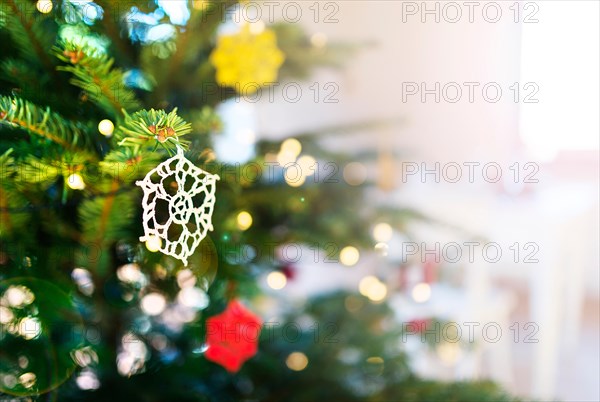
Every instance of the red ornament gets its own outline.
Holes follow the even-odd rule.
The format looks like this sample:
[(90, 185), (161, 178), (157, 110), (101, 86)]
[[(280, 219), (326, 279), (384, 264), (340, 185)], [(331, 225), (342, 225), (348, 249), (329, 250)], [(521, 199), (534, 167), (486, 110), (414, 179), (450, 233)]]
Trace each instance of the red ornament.
[(408, 328), (416, 333), (422, 333), (426, 331), (428, 326), (429, 326), (431, 320), (429, 319), (415, 319), (408, 322)]
[(437, 258), (427, 258), (423, 266), (423, 282), (430, 284), (436, 282), (437, 280), (439, 264)]
[(295, 278), (296, 274), (296, 269), (294, 266), (290, 265), (286, 265), (281, 268), (281, 271), (285, 276), (288, 280), (292, 280)]
[(258, 347), (258, 340), (260, 333), (262, 322), (260, 318), (247, 309), (238, 300), (233, 300), (229, 304), (224, 312), (218, 315), (212, 317), (207, 320), (206, 342), (208, 346), (205, 356), (208, 360), (212, 361), (222, 366), (232, 373), (238, 372), (244, 362), (252, 357), (257, 353)]

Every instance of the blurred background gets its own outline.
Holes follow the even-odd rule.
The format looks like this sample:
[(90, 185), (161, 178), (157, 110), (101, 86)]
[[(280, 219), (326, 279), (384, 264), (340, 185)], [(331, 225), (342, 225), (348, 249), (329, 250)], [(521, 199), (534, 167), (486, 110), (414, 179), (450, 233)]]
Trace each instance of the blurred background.
[[(235, 1), (231, 0), (27, 1), (24, 14), (13, 0), (0, 3), (3, 67), (0, 83), (1, 174), (2, 210), (22, 219), (1, 227), (0, 262), (0, 391), (24, 400), (260, 401), (417, 401), (600, 400), (599, 117), (600, 3), (593, 1)], [(170, 235), (141, 237), (141, 194), (134, 185), (177, 145), (185, 133), (191, 142), (186, 156), (195, 165), (220, 176), (210, 236), (186, 264), (157, 252)], [(239, 340), (240, 331), (262, 323), (262, 335)], [(236, 330), (211, 333), (210, 323), (221, 320)], [(119, 168), (135, 167), (132, 175), (107, 172), (112, 163)], [(240, 90), (239, 82), (250, 82), (252, 91)], [(172, 197), (162, 217), (171, 217)], [(48, 178), (34, 176), (41, 171), (55, 172)], [(99, 243), (98, 257), (88, 254)]]
[[(298, 131), (376, 122), (375, 126), (353, 130), (325, 139), (323, 146), (352, 154), (372, 150), (378, 154), (376, 162), (346, 168), (362, 171), (379, 186), (370, 196), (372, 203), (414, 208), (428, 218), (409, 224), (410, 237), (392, 231), (385, 222), (373, 222), (374, 237), (387, 251), (362, 254), (357, 264), (351, 268), (315, 262), (308, 257), (296, 262), (297, 275), (280, 290), (270, 290), (279, 297), (298, 300), (337, 288), (370, 292), (365, 277), (384, 277), (388, 298), (402, 323), (433, 318), (460, 323), (464, 339), (471, 323), (477, 341), (473, 348), (460, 342), (436, 350), (419, 341), (407, 341), (414, 368), (424, 377), (442, 379), (492, 378), (517, 395), (527, 398), (599, 401), (598, 377), (599, 373), (598, 147), (599, 135), (599, 4), (587, 1), (519, 2), (474, 2), (473, 8), (459, 2), (342, 1), (338, 2), (299, 2), (302, 17), (297, 21), (307, 29), (314, 45), (341, 42), (363, 44), (341, 70), (322, 69), (305, 81), (282, 82), (272, 98), (250, 99), (237, 103), (233, 116), (248, 113), (247, 122), (267, 138), (283, 138)], [(273, 13), (277, 18), (295, 19), (295, 8)]]

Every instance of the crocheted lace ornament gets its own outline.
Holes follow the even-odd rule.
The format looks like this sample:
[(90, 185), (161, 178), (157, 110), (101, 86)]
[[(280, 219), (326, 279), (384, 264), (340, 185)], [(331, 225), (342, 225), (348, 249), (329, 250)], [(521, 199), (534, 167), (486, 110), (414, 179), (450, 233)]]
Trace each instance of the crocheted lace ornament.
[[(140, 237), (140, 241), (144, 242), (155, 237), (161, 238), (159, 250), (163, 253), (179, 259), (187, 266), (187, 258), (192, 255), (199, 244), (206, 236), (208, 230), (213, 230), (212, 215), (216, 199), (215, 195), (216, 185), (219, 176), (211, 174), (195, 166), (184, 157), (182, 149), (178, 147), (177, 154), (159, 165), (148, 173), (143, 180), (135, 182), (143, 189), (144, 194), (142, 202), (144, 235)], [(157, 203), (168, 208), (168, 214), (164, 223), (157, 219)], [(180, 234), (177, 239), (170, 238), (173, 232)]]

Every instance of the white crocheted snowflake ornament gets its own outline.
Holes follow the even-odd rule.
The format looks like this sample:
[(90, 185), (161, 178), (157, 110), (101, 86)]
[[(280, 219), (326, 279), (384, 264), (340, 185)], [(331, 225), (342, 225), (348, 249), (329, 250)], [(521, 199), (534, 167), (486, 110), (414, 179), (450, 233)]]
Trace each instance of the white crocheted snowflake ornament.
[(215, 194), (218, 175), (211, 174), (195, 166), (184, 157), (182, 149), (178, 147), (177, 154), (159, 165), (148, 173), (143, 180), (135, 182), (143, 189), (144, 194), (142, 202), (144, 235), (140, 239), (143, 243), (156, 237), (161, 239), (159, 250), (163, 253), (174, 257), (180, 260), (187, 266), (187, 258), (192, 255), (199, 244), (206, 237), (208, 230), (213, 230), (212, 215), (216, 198)]

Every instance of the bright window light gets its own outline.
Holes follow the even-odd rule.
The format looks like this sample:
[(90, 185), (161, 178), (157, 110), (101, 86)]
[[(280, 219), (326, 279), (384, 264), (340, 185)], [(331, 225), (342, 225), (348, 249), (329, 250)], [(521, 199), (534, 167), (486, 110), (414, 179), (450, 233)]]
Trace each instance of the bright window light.
[[(522, 23), (522, 39), (520, 115), (520, 131), (522, 139), (533, 155), (543, 160), (552, 160), (560, 150), (598, 150), (600, 132), (598, 112), (600, 108), (599, 95), (599, 7), (600, 3), (593, 1), (553, 1), (551, 2), (539, 2), (538, 23)], [(523, 98), (536, 88), (523, 89), (526, 82), (533, 82), (539, 86), (539, 92), (533, 97), (539, 100), (539, 103), (525, 103)]]

